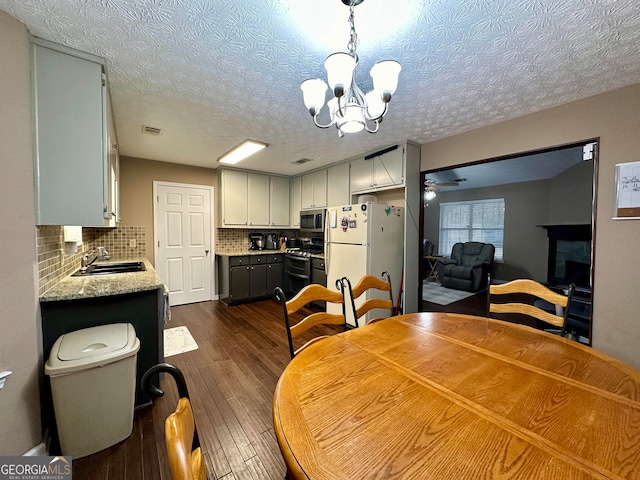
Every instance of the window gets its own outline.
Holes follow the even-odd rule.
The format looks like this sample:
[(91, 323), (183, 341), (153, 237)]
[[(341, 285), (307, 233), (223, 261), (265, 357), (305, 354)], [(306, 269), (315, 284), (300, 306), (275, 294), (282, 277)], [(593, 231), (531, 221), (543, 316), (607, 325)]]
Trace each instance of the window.
[(495, 260), (503, 260), (504, 213), (505, 207), (504, 198), (498, 199), (440, 203), (439, 255), (450, 255), (454, 244), (460, 242), (474, 241), (493, 244), (495, 248)]

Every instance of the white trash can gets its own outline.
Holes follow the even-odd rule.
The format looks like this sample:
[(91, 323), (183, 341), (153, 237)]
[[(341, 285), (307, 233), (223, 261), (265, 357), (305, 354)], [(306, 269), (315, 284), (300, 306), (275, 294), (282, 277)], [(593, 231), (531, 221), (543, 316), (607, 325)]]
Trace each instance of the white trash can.
[(131, 324), (120, 323), (87, 328), (62, 335), (55, 341), (45, 368), (45, 373), (50, 376), (53, 401), (62, 454), (77, 458), (89, 455), (109, 447), (127, 438), (132, 433), (136, 382), (136, 360), (140, 344), (134, 328)]

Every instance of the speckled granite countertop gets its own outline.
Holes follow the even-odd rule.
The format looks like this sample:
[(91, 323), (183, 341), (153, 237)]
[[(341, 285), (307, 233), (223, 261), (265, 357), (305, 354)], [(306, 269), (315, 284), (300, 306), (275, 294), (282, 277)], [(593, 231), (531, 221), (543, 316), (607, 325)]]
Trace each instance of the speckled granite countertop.
[(83, 299), (159, 289), (165, 286), (150, 262), (145, 258), (114, 259), (109, 261), (96, 263), (104, 264), (127, 261), (144, 261), (147, 270), (142, 272), (135, 272), (103, 275), (83, 276), (74, 277), (70, 276), (64, 279), (58, 284), (40, 296), (40, 302), (46, 302)]
[[(235, 249), (220, 249), (216, 250), (215, 254), (221, 256), (242, 256), (265, 255), (282, 254), (286, 254), (286, 251), (278, 250), (257, 250)], [(325, 258), (324, 254), (311, 254), (310, 256), (313, 258), (319, 258), (323, 259)]]
[(223, 249), (216, 249), (215, 254), (222, 256), (235, 256), (258, 255), (262, 255), (283, 254), (287, 252), (278, 250), (251, 250), (239, 248), (225, 248)]

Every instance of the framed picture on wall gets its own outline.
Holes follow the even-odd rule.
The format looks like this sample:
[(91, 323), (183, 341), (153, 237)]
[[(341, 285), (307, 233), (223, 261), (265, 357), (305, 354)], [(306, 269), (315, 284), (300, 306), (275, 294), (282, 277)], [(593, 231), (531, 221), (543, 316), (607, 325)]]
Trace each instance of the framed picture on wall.
[(613, 219), (640, 219), (640, 161), (634, 162), (615, 164), (615, 199)]

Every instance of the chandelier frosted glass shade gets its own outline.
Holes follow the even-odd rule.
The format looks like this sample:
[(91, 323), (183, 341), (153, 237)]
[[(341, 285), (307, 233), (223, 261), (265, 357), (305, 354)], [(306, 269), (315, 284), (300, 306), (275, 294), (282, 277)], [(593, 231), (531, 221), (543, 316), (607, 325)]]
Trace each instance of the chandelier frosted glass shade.
[[(327, 73), (328, 85), (322, 79), (316, 78), (305, 80), (301, 85), (305, 105), (312, 116), (315, 125), (321, 128), (337, 127), (340, 138), (346, 133), (354, 133), (365, 130), (371, 133), (376, 133), (382, 120), (388, 109), (388, 104), (397, 88), (401, 66), (397, 61), (387, 60), (376, 63), (369, 71), (373, 81), (373, 89), (365, 95), (357, 85), (355, 79), (355, 71), (358, 64), (358, 56), (355, 51), (358, 41), (353, 20), (353, 7), (363, 2), (356, 0), (342, 0), (350, 9), (351, 38), (348, 44), (349, 52), (336, 52), (327, 57), (324, 64)], [(329, 122), (325, 124), (319, 123), (318, 116), (324, 106), (327, 88), (331, 91), (333, 96), (327, 103)]]

